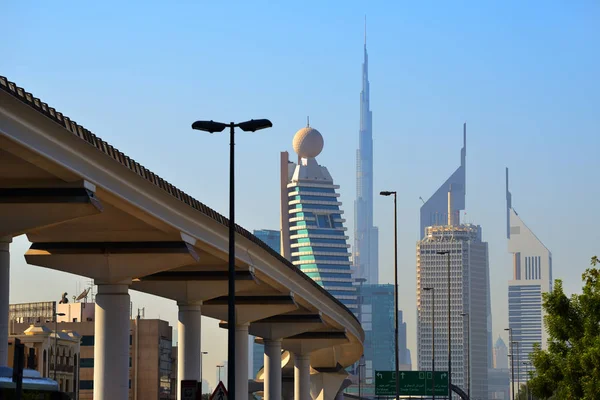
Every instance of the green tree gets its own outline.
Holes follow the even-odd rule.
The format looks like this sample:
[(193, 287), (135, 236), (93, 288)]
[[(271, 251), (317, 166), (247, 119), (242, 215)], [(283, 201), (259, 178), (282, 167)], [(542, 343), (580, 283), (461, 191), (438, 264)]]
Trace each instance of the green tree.
[(539, 397), (534, 396), (532, 392), (531, 391), (531, 387), (525, 384), (522, 384), (520, 390), (515, 397), (516, 400), (539, 400)]
[[(543, 306), (546, 313), (545, 324), (549, 337), (547, 350), (542, 350), (536, 343), (531, 358), (536, 370), (528, 384), (535, 396), (541, 399), (562, 399), (567, 400), (576, 399), (593, 400), (600, 399), (600, 270), (589, 267), (582, 276), (583, 284), (582, 293), (566, 297), (561, 280), (556, 280), (553, 291), (543, 295)], [(597, 257), (593, 257), (591, 263), (594, 267), (599, 261)]]

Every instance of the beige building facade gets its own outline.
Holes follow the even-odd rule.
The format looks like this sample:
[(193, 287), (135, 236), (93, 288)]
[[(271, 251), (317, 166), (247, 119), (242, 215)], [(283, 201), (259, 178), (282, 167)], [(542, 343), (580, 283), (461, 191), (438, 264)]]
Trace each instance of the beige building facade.
[[(130, 320), (129, 353), (129, 400), (144, 400), (149, 399), (170, 400), (176, 398), (176, 372), (173, 368), (177, 361), (177, 353), (172, 351), (172, 328), (167, 321), (155, 319), (136, 319)], [(95, 327), (94, 315), (95, 303), (82, 303), (56, 304), (56, 312), (66, 314), (57, 318), (58, 341), (59, 349), (57, 367), (57, 380), (62, 390), (68, 393), (77, 393), (74, 399), (93, 400), (94, 376), (94, 346), (95, 342), (94, 331)], [(43, 321), (33, 324), (10, 321), (11, 338), (18, 337), (28, 347), (35, 348), (36, 362), (29, 366), (26, 361), (26, 368), (36, 369), (45, 377), (53, 378), (53, 360), (50, 356), (54, 345), (54, 321)], [(73, 349), (68, 348), (69, 340), (77, 342)], [(9, 355), (12, 362), (12, 348)], [(27, 318), (21, 314), (20, 318)], [(46, 358), (44, 363), (44, 349)], [(79, 392), (77, 386), (79, 382)]]
[(73, 399), (77, 399), (77, 390), (79, 378), (79, 370), (78, 365), (80, 358), (80, 335), (72, 330), (63, 330), (55, 332), (45, 325), (32, 325), (19, 334), (9, 336), (9, 343), (8, 366), (12, 368), (14, 359), (14, 347), (15, 339), (19, 339), (25, 347), (25, 368), (37, 370), (44, 377), (50, 378), (58, 382), (60, 390), (70, 395)]

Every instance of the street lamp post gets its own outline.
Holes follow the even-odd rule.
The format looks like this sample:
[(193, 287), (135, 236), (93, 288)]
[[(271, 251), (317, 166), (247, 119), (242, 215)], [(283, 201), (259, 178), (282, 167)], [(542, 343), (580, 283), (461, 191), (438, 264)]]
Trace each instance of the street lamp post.
[(200, 358), (200, 383), (201, 393), (202, 395), (203, 385), (203, 355), (205, 355), (209, 353), (205, 351), (201, 351)]
[(217, 365), (216, 367), (218, 368), (219, 382), (221, 382), (221, 369), (224, 368), (224, 365)]
[(440, 255), (447, 255), (447, 281), (448, 291), (447, 295), (448, 299), (448, 399), (452, 399), (452, 392), (451, 388), (452, 376), (452, 364), (451, 341), (451, 273), (450, 254), (450, 250), (444, 251), (438, 251), (437, 254)]
[(399, 333), (398, 324), (398, 268), (397, 262), (398, 258), (397, 237), (397, 191), (381, 191), (379, 195), (386, 196), (393, 195), (394, 199), (394, 275), (395, 279), (394, 294), (395, 299), (394, 303), (395, 307), (394, 312), (395, 336), (395, 377), (395, 398), (399, 399), (399, 360), (398, 337)]
[(362, 400), (362, 372), (361, 374), (362, 369), (366, 364), (360, 362), (360, 360), (358, 366), (359, 384), (359, 400)]
[(54, 359), (53, 378), (56, 382), (57, 361), (58, 345), (58, 340), (57, 342), (58, 337), (57, 324), (57, 317), (60, 316), (64, 316), (67, 314), (63, 313), (56, 313), (55, 311), (54, 316), (55, 329), (54, 332), (55, 338)]
[(469, 313), (461, 313), (461, 316), (466, 317), (467, 321), (467, 395), (469, 399), (470, 397), (470, 371), (471, 373), (470, 366), (470, 318)]
[(422, 288), (426, 291), (431, 291), (432, 297), (432, 400), (435, 400), (435, 288), (433, 287)]
[(210, 133), (222, 132), (226, 127), (230, 127), (230, 163), (229, 167), (230, 171), (229, 194), (229, 230), (228, 271), (228, 370), (228, 392), (229, 400), (235, 400), (235, 367), (236, 362), (235, 357), (235, 303), (235, 194), (234, 151), (234, 131), (235, 127), (239, 127), (244, 131), (254, 132), (258, 130), (272, 127), (272, 123), (267, 119), (259, 119), (237, 123), (231, 122), (228, 124), (212, 121), (197, 121), (192, 124), (192, 129), (209, 132)]
[(514, 383), (514, 363), (512, 333), (512, 328), (508, 327), (510, 328), (505, 328), (505, 331), (508, 331), (509, 333), (510, 354), (511, 362), (511, 377), (512, 396), (512, 400), (515, 400)]
[(529, 391), (529, 387), (528, 382), (530, 377), (529, 374), (530, 368), (532, 365), (532, 363), (527, 361), (522, 363), (525, 365), (527, 375), (526, 386), (526, 396), (527, 400), (529, 400), (530, 396)]
[(516, 361), (517, 367), (517, 399), (519, 399), (520, 395), (520, 384), (521, 380), (520, 375), (520, 344), (517, 340), (513, 343), (516, 345), (517, 349)]
[[(364, 298), (363, 293), (363, 284), (368, 279), (364, 278), (356, 278), (355, 281), (359, 283), (358, 309), (358, 317), (361, 324), (363, 323), (362, 316), (362, 307)], [(358, 362), (358, 376), (359, 382), (358, 386), (359, 392), (359, 400), (361, 400), (362, 392), (362, 367), (366, 365), (362, 363), (364, 360), (364, 351)]]

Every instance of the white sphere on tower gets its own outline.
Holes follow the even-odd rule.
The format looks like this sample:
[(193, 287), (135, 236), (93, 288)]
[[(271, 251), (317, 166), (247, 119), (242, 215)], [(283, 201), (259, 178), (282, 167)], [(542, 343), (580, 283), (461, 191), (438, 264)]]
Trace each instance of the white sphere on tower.
[(296, 132), (293, 139), (293, 148), (300, 158), (314, 158), (320, 154), (324, 145), (323, 137), (319, 131), (309, 126), (305, 127)]

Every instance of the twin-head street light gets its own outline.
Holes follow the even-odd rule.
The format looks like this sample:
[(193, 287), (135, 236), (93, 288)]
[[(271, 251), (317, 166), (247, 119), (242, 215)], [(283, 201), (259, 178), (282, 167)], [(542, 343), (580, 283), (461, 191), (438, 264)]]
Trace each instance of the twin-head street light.
[(63, 313), (56, 313), (55, 311), (54, 315), (55, 331), (54, 330), (55, 340), (54, 359), (53, 378), (56, 382), (57, 361), (58, 346), (57, 343), (58, 336), (57, 325), (57, 317), (60, 316), (64, 316), (67, 314)]
[(447, 281), (448, 291), (447, 295), (448, 307), (448, 368), (448, 399), (452, 399), (452, 391), (451, 387), (452, 377), (452, 364), (451, 341), (451, 277), (450, 250), (444, 251), (437, 251), (437, 255), (447, 255)]
[(231, 122), (228, 124), (212, 121), (197, 121), (192, 124), (193, 129), (212, 133), (221, 132), (228, 127), (230, 128), (230, 172), (229, 193), (230, 197), (229, 202), (229, 217), (228, 286), (228, 367), (227, 373), (228, 381), (228, 396), (229, 400), (235, 400), (235, 371), (236, 367), (235, 354), (235, 275), (235, 189), (234, 158), (234, 130), (237, 126), (244, 131), (254, 132), (263, 129), (272, 127), (272, 123), (267, 119), (259, 119), (237, 123)]
[(381, 191), (379, 195), (386, 196), (394, 195), (394, 274), (395, 278), (394, 295), (395, 299), (394, 303), (395, 307), (394, 312), (395, 334), (395, 378), (395, 398), (399, 399), (399, 359), (398, 338), (399, 334), (398, 329), (398, 269), (397, 261), (398, 259), (397, 236), (397, 191)]
[(432, 299), (432, 400), (435, 400), (435, 287), (426, 287), (422, 289), (425, 291), (431, 291)]

